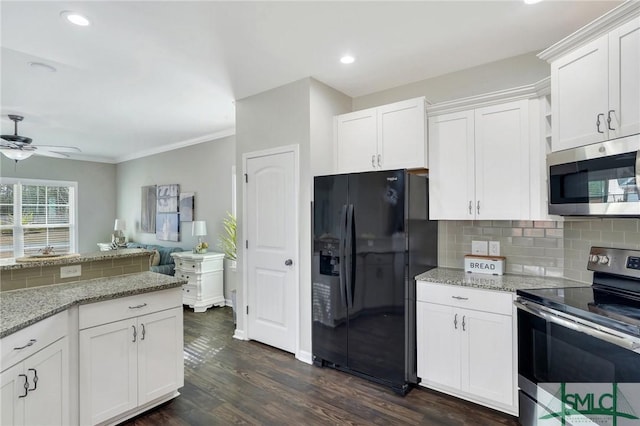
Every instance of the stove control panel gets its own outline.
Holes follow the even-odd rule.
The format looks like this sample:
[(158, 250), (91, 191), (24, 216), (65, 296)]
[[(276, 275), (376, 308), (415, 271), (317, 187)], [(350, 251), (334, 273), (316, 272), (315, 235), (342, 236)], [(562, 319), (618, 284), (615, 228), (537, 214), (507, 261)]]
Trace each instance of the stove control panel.
[(587, 267), (588, 270), (636, 278), (640, 278), (640, 250), (621, 249), (604, 247), (591, 247)]
[(626, 267), (629, 269), (640, 270), (640, 257), (632, 256), (627, 257), (627, 262)]

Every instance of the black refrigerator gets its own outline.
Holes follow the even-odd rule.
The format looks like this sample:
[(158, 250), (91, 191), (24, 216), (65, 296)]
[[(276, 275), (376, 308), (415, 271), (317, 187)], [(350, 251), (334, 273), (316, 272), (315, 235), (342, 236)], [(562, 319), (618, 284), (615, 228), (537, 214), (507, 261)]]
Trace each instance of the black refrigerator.
[(313, 225), (312, 294), (312, 351), (314, 365), (333, 367), (391, 387), (396, 392), (403, 395), (417, 382), (415, 332), (415, 276), (437, 266), (437, 221), (428, 221), (428, 178), (402, 170), (393, 170), (314, 177)]

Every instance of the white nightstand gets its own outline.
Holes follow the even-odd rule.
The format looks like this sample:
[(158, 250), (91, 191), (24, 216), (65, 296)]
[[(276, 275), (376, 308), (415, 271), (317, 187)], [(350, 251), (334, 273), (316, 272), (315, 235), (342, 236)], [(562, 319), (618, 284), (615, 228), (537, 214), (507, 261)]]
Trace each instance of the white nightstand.
[(225, 306), (225, 302), (223, 290), (223, 265), (224, 253), (210, 252), (202, 254), (196, 254), (189, 251), (171, 253), (175, 263), (175, 277), (182, 278), (188, 280), (187, 284), (183, 285), (183, 303), (194, 309), (195, 312), (204, 312), (209, 308), (213, 306)]

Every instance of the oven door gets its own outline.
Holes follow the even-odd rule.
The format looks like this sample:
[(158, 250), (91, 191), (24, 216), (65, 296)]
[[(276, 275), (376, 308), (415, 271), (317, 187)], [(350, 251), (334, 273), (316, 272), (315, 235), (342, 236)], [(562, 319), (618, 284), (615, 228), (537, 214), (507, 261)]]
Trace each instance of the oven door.
[(640, 191), (638, 186), (640, 182), (640, 154), (640, 139), (638, 135), (553, 153), (547, 157), (549, 176), (549, 214), (565, 215), (623, 216), (640, 214)]
[[(574, 424), (569, 417), (582, 424), (596, 413), (599, 403), (606, 408), (610, 408), (609, 399), (602, 399), (602, 395), (615, 395), (624, 390), (627, 400), (640, 399), (640, 339), (581, 320), (574, 322), (566, 315), (520, 298), (516, 301), (518, 321), (518, 356), (520, 423), (526, 425), (560, 424), (543, 422), (550, 419), (557, 421), (560, 416), (568, 415), (563, 424)], [(569, 415), (563, 407), (571, 407), (572, 411)], [(635, 401), (635, 407), (640, 407), (640, 401)], [(635, 412), (640, 416), (640, 409), (636, 408)]]

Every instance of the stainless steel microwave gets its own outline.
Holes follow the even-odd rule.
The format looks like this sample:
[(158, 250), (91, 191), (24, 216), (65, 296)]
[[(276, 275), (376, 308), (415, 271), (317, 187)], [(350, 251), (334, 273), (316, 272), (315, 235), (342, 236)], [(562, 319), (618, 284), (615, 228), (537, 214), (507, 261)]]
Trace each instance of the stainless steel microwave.
[(547, 156), (549, 199), (549, 214), (570, 216), (640, 216), (640, 134), (552, 153)]

